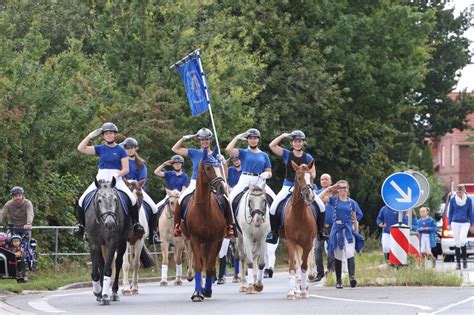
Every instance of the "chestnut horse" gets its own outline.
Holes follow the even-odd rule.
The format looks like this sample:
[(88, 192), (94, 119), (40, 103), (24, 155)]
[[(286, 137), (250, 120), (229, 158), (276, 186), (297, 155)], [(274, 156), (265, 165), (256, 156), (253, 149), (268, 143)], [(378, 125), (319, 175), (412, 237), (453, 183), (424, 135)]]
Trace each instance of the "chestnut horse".
[[(215, 264), (217, 256), (224, 238), (226, 223), (224, 215), (219, 207), (216, 195), (224, 195), (225, 191), (224, 179), (221, 172), (220, 163), (215, 157), (218, 153), (208, 154), (207, 150), (203, 150), (203, 155), (198, 170), (194, 195), (190, 199), (187, 206), (187, 212), (183, 229), (184, 234), (190, 239), (193, 256), (193, 264), (195, 272), (195, 290), (191, 298), (193, 302), (201, 302), (205, 297), (208, 298), (212, 297), (212, 284), (215, 273)], [(206, 277), (204, 290), (202, 287), (202, 272), (204, 265), (206, 269)]]
[(289, 271), (290, 277), (287, 298), (292, 300), (296, 298), (296, 281), (297, 259), (301, 264), (301, 297), (308, 298), (308, 289), (307, 280), (308, 256), (312, 253), (313, 242), (317, 234), (316, 220), (309, 205), (314, 201), (314, 193), (312, 185), (313, 178), (311, 178), (310, 169), (312, 168), (314, 161), (310, 161), (309, 165), (304, 164), (298, 165), (292, 161), (291, 164), (296, 173), (295, 175), (294, 188), (289, 202), (284, 210), (284, 230), (282, 235), (284, 235), (287, 254), (289, 262)]

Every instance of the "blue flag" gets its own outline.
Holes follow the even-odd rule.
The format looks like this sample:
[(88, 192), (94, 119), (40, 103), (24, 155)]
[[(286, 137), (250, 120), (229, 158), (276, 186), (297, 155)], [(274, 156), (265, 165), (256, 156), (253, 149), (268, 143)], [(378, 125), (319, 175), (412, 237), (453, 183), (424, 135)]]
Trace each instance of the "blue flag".
[(192, 114), (194, 116), (201, 114), (209, 109), (209, 102), (206, 93), (206, 89), (204, 75), (200, 70), (199, 62), (197, 58), (189, 58), (186, 62), (182, 64), (177, 66), (182, 79), (184, 83), (188, 99)]

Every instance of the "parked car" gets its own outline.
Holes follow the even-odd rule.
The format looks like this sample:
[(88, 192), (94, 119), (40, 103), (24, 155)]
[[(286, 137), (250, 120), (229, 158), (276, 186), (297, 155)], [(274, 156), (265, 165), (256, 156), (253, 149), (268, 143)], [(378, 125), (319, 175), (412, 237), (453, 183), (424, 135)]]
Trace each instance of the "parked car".
[[(455, 247), (453, 235), (452, 231), (447, 229), (448, 223), (449, 200), (455, 195), (455, 191), (448, 194), (445, 205), (443, 216), (442, 234), (441, 241), (441, 247), (445, 262), (453, 262), (454, 260)], [(468, 234), (467, 251), (467, 255), (474, 255), (474, 235), (470, 230)], [(464, 184), (468, 195), (469, 196), (474, 199), (474, 184)]]

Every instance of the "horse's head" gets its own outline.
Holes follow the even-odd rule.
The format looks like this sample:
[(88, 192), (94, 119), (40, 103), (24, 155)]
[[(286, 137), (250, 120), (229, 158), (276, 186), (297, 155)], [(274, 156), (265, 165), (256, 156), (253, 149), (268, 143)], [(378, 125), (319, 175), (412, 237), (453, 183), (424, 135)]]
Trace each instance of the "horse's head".
[(95, 180), (95, 184), (98, 189), (95, 198), (95, 203), (96, 219), (98, 223), (103, 224), (107, 231), (112, 231), (116, 228), (118, 224), (117, 219), (117, 214), (119, 207), (119, 201), (114, 189), (116, 182), (114, 177), (110, 183), (104, 180)]
[(203, 150), (203, 154), (199, 168), (201, 173), (202, 171), (206, 179), (208, 184), (213, 192), (217, 194), (225, 194), (225, 188), (223, 175), (221, 169), (221, 163), (216, 159), (217, 153), (216, 148), (212, 154), (208, 154), (207, 150)]
[(299, 165), (292, 161), (291, 162), (292, 166), (295, 171), (295, 188), (299, 188), (300, 193), (301, 197), (305, 202), (308, 206), (314, 199), (314, 193), (312, 184), (313, 180), (310, 171), (314, 164), (314, 160), (307, 164), (303, 164)]
[(137, 205), (140, 206), (142, 205), (143, 199), (143, 192), (142, 187), (145, 185), (146, 179), (143, 179), (139, 181), (129, 181), (124, 178), (123, 180), (126, 185), (132, 192), (135, 196), (137, 201)]
[(179, 199), (179, 197), (181, 192), (177, 190), (170, 190), (166, 189), (166, 193), (169, 198), (168, 199), (169, 206), (168, 207), (170, 215), (174, 215), (174, 212)]
[(251, 222), (254, 222), (255, 226), (258, 227), (263, 223), (265, 218), (267, 207), (266, 194), (265, 189), (266, 188), (254, 185), (250, 185), (249, 190), (248, 206), (250, 217), (252, 218)]

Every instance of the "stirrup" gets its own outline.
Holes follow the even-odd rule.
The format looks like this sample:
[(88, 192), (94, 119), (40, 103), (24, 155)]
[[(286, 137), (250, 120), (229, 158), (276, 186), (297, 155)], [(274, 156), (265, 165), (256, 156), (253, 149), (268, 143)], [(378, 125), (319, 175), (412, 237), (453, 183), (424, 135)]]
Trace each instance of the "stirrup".
[(176, 223), (175, 227), (174, 225), (173, 233), (175, 237), (181, 237), (182, 235), (182, 231), (180, 225), (180, 223)]
[(85, 229), (84, 225), (79, 223), (79, 224), (76, 225), (76, 229), (74, 230), (73, 234), (78, 237), (83, 237), (85, 230)]

